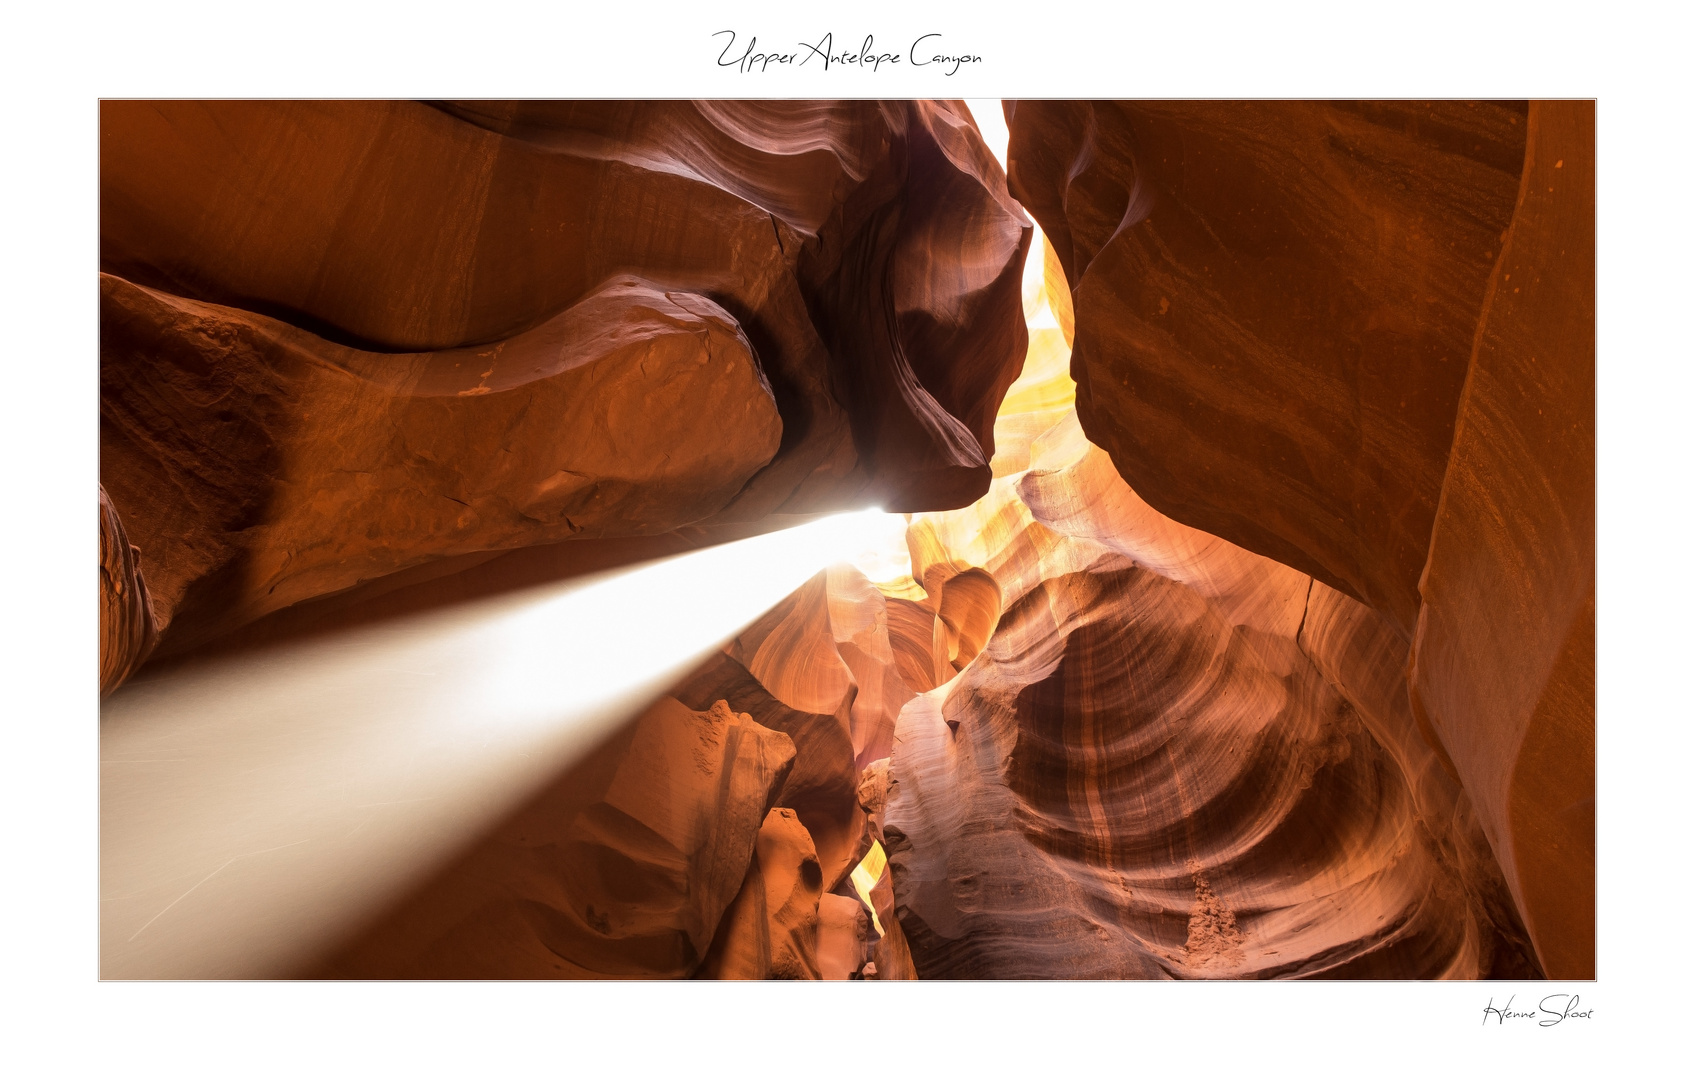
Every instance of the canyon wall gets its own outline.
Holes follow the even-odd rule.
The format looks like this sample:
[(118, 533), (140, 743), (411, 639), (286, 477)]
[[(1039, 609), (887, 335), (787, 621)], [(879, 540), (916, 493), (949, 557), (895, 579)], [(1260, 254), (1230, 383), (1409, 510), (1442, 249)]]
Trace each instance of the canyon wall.
[[(832, 565), (741, 631), (633, 722), (300, 975), (371, 978), (1573, 978), (1593, 976), (1593, 105), (1574, 103), (1009, 102), (1009, 181), (957, 102), (107, 103), (102, 107), (102, 687), (111, 690), (147, 661), (634, 561), (874, 501), (909, 516), (898, 572)], [(1015, 196), (1047, 234), (1020, 278), (1034, 234)]]
[[(1407, 689), (1409, 644), (1389, 618), (1309, 575), (1163, 516), (1138, 496), (1082, 431), (1067, 370), (1073, 326), (1057, 255), (1025, 297), (1033, 321), (1028, 358), (1000, 409), (989, 493), (967, 508), (911, 516), (906, 538), (909, 573), (874, 582), (849, 565), (825, 570), (733, 639), (654, 710), (673, 719), (670, 737), (692, 746), (683, 717), (733, 716), (788, 740), (794, 755), (776, 786), (750, 788), (734, 819), (751, 822), (739, 892), (716, 895), (717, 931), (688, 972), (697, 978), (1534, 978), (1544, 974), (1513, 887), (1491, 846), (1490, 821), (1426, 731)], [(432, 971), (444, 912), (470, 910), (464, 891), (530, 880), (530, 864), (563, 881), (600, 878), (613, 856), (555, 848), (547, 863), (512, 863), (529, 810), (354, 943), (321, 973), (387, 975)], [(520, 931), (478, 941), (486, 972), (530, 973), (533, 928), (563, 917), (531, 906)], [(615, 739), (588, 770), (637, 770), (675, 789), (652, 765), (679, 757)], [(663, 905), (674, 877), (624, 873), (621, 902), (635, 912)], [(616, 865), (653, 860), (649, 840), (600, 831), (619, 848)], [(588, 827), (585, 811), (555, 806), (552, 820)], [(687, 844), (663, 861), (688, 865)], [(573, 778), (560, 791), (594, 788)]]
[(1070, 399), (1064, 279), (1055, 258), (1041, 289), (1055, 325), (1032, 331), (1031, 358), (1006, 403), (990, 493), (968, 510), (915, 516), (910, 529), (913, 580), (944, 590), (954, 574), (987, 573), (999, 588), (986, 645), (967, 665), (905, 706), (896, 729), (881, 826), (893, 874), (893, 905), (920, 978), (1467, 978), (1536, 975), (1537, 965), (1469, 800), (1418, 735), (1405, 693), (1406, 644), (1379, 614), (1306, 574), (1164, 517), (1129, 488), (1106, 453), (1086, 440)]
[(961, 105), (929, 102), (541, 102), (513, 103), (109, 101), (101, 109), (101, 484), (151, 589), (158, 656), (199, 648), (271, 612), (448, 560), (483, 560), (513, 549), (566, 545), (601, 540), (699, 534), (879, 503), (892, 510), (966, 505), (986, 488), (995, 410), (1025, 351), (1017, 281), (1031, 229)]
[(1411, 646), (1410, 687), (1392, 686), (1383, 701), (1406, 697), (1413, 722), (1449, 781), (1461, 784), (1549, 976), (1593, 977), (1593, 235), (1593, 103), (1021, 102), (1008, 105), (1010, 188), (1049, 236), (1072, 287), (1076, 340), (1073, 364), (1082, 429), (1141, 498), (1164, 514), (1294, 568), (1374, 610), (1402, 657)]

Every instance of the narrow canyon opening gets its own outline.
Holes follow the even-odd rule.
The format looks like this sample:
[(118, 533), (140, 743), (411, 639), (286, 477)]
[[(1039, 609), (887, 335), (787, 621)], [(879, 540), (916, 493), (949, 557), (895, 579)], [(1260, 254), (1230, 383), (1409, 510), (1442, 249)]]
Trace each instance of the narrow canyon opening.
[(1536, 102), (134, 102), (102, 105), (101, 960), (103, 978), (1160, 979), (1593, 977), (1593, 104)]

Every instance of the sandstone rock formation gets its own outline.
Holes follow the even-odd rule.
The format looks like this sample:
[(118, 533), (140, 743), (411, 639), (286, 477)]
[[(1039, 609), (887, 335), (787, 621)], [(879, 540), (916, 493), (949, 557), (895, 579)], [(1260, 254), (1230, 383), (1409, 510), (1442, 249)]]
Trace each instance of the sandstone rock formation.
[(960, 104), (927, 102), (552, 102), (506, 103), (112, 101), (101, 112), (102, 480), (154, 589), (163, 655), (193, 648), (266, 612), (436, 561), (580, 538), (646, 536), (882, 502), (893, 509), (964, 505), (987, 483), (994, 412), (1025, 351), (1017, 278), (1031, 230)]
[(896, 916), (891, 874), (886, 865), (870, 895), (882, 929), (882, 934), (874, 944), (872, 964), (876, 967), (876, 978), (882, 981), (911, 981), (917, 978), (916, 969), (899, 920)]
[(1305, 589), (1254, 596), (1279, 623), (1234, 622), (1228, 606), (1140, 566), (1051, 578), (1010, 608), (994, 641), (958, 681), (921, 697), (902, 714), (885, 825), (898, 914), (921, 977), (1266, 977), (1312, 975), (1388, 978), (1475, 977), (1486, 974), (1510, 927), (1498, 929), (1427, 834), (1447, 835), (1449, 820), (1422, 817), (1399, 771), (1335, 686), (1300, 651), (1293, 637), (1304, 610)]
[(1532, 103), (1525, 166), (1513, 222), (1490, 282), (1426, 566), (1410, 677), (1414, 708), (1438, 740), (1474, 803), (1550, 977), (1585, 978), (1594, 976), (1595, 514), (1594, 314), (1595, 120), (1592, 102)]
[[(311, 974), (359, 977), (814, 979), (1015, 978), (1574, 978), (1594, 975), (1593, 106), (1581, 103), (1023, 102), (1009, 105), (1011, 189), (958, 103), (782, 102), (107, 103), (102, 109), (102, 688), (116, 686), (148, 659), (411, 610), (770, 529), (803, 514), (876, 502), (909, 515), (900, 556), (826, 568), (737, 634), (644, 714), (345, 943)], [(1014, 194), (1051, 238), (1019, 278), (1032, 235)]]
[(158, 640), (151, 598), (137, 560), (137, 551), (129, 542), (117, 513), (101, 487), (99, 492), (100, 512), (100, 576), (101, 598), (100, 625), (100, 684), (102, 693), (108, 692), (124, 681), (147, 657)]
[[(1549, 976), (1593, 976), (1593, 162), (1593, 103), (1020, 103), (1009, 105), (1011, 189), (1048, 233), (1073, 287), (1079, 419), (1134, 491), (1164, 513), (1316, 577), (1299, 643), (1398, 764), (1424, 820), (1451, 805), (1453, 828), (1431, 833), (1483, 916), (1511, 939), (1520, 918)], [(1045, 482), (1030, 479), (1031, 506), (1042, 521)], [(1381, 623), (1341, 602), (1361, 599)]]
[(867, 817), (870, 831), (877, 842), (882, 843), (882, 827), (884, 812), (886, 808), (889, 764), (888, 759), (884, 758), (874, 762), (863, 771), (857, 792), (858, 800)]
[(914, 576), (930, 586), (974, 564), (998, 583), (1002, 610), (987, 645), (958, 675), (907, 704), (896, 730), (881, 829), (890, 857), (893, 908), (919, 977), (1462, 977), (1535, 974), (1535, 963), (1469, 801), (1418, 734), (1405, 695), (1406, 642), (1382, 616), (1303, 573), (1161, 516), (1124, 483), (1106, 454), (1086, 441), (1064, 393), (1062, 325), (1032, 335), (1032, 358), (1003, 411), (1000, 447), (990, 494), (967, 510), (915, 517), (909, 532)]
[(724, 700), (736, 711), (747, 713), (762, 726), (786, 734), (796, 746), (795, 762), (782, 788), (780, 802), (806, 830), (822, 874), (824, 888), (833, 888), (862, 857), (866, 841), (866, 822), (857, 800), (853, 750), (847, 726), (838, 715), (803, 711), (784, 704), (733, 658), (719, 653), (672, 690), (673, 695), (694, 708), (708, 708), (713, 701)]
[(826, 951), (822, 944), (821, 900), (840, 899), (822, 893), (823, 877), (807, 831), (792, 810), (773, 808), (759, 832), (754, 858), (742, 887), (726, 913), (696, 978), (748, 980), (778, 979), (791, 980), (820, 979)]
[(1418, 615), (1418, 592), (1473, 338), (1490, 272), (1513, 213), (1526, 129), (1524, 105), (1470, 102), (1051, 102), (1009, 104), (1011, 190), (1049, 235), (1075, 295), (1078, 413), (1090, 438), (1107, 452), (1135, 490), (1163, 513), (1311, 574), (1383, 611), (1408, 635)]
[(822, 977), (827, 980), (847, 980), (860, 974), (867, 960), (867, 945), (871, 936), (867, 910), (859, 899), (834, 893), (821, 896), (819, 904), (819, 960)]
[[(155, 597), (165, 611), (191, 620), (177, 647), (192, 645), (277, 609), (441, 557), (565, 539), (673, 529), (709, 515), (733, 497), (777, 450), (783, 427), (769, 388), (736, 321), (704, 296), (659, 290), (634, 278), (614, 278), (547, 323), (489, 347), (417, 353), (373, 353), (341, 346), (266, 316), (182, 299), (102, 275), (103, 466), (117, 500), (148, 525)], [(644, 419), (660, 410), (672, 419), (660, 426)]]
[(823, 572), (736, 637), (726, 650), (780, 700), (798, 710), (839, 715), (850, 734), (858, 767), (887, 755), (896, 716), (911, 692), (900, 674), (891, 643), (885, 597), (854, 567), (842, 565)]
[(767, 905), (772, 925), (794, 935), (795, 946), (783, 963), (808, 971), (807, 910), (814, 912), (821, 879), (809, 839), (794, 817), (773, 809), (796, 756), (793, 742), (718, 703), (700, 713), (667, 696), (577, 768), (515, 814), (456, 863), (357, 935), (313, 975), (360, 978), (680, 978), (694, 974), (708, 954), (729, 907), (746, 888), (757, 848), (765, 895), (776, 893), (783, 902)]

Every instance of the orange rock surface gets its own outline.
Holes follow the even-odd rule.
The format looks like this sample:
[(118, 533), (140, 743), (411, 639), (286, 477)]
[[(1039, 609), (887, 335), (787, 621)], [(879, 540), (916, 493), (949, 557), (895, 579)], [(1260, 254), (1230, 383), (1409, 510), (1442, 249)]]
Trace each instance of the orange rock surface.
[(1164, 514), (1316, 576), (1385, 613), (1409, 639), (1472, 343), (1490, 274), (1512, 216), (1526, 144), (1524, 103), (1449, 102), (1035, 102), (1008, 104), (1010, 188), (1048, 234), (1075, 294), (1077, 409), (1087, 436), (1107, 452), (1134, 489)]
[(876, 978), (883, 981), (911, 981), (917, 978), (915, 966), (899, 920), (895, 913), (893, 888), (890, 874), (886, 866), (871, 894), (874, 908), (882, 925), (883, 933), (873, 945), (873, 963), (876, 968)]
[(644, 536), (880, 503), (895, 510), (964, 505), (984, 490), (996, 408), (1024, 353), (1018, 272), (1032, 232), (958, 102), (563, 102), (428, 104), (411, 102), (107, 101), (101, 110), (102, 481), (154, 590), (164, 655), (193, 648), (267, 612), (434, 561), (582, 538)]
[(826, 980), (847, 980), (860, 973), (865, 965), (870, 928), (867, 909), (858, 899), (833, 893), (821, 896), (819, 906), (819, 955), (821, 975)]
[(102, 107), (102, 687), (114, 688), (146, 660), (419, 608), (768, 529), (793, 515), (878, 502), (907, 519), (892, 549), (825, 569), (741, 631), (643, 715), (327, 958), (314, 974), (357, 977), (864, 978), (1586, 978), (1594, 976), (1594, 111), (1592, 103), (1009, 102), (1010, 185), (958, 103), (776, 102), (108, 102)]
[[(142, 552), (166, 632), (179, 616), (190, 624), (175, 642), (182, 649), (281, 608), (438, 558), (566, 539), (667, 531), (709, 515), (730, 500), (778, 449), (783, 426), (768, 386), (736, 321), (703, 295), (661, 291), (633, 278), (616, 278), (541, 326), (487, 347), (419, 353), (374, 353), (342, 346), (263, 315), (183, 299), (102, 275), (102, 466), (117, 502), (149, 529)], [(645, 421), (654, 409), (673, 417), (663, 426)]]
[(100, 581), (101, 597), (100, 630), (101, 692), (107, 692), (123, 682), (149, 655), (157, 641), (158, 633), (151, 599), (137, 560), (138, 552), (130, 543), (117, 514), (102, 486), (99, 491), (100, 511)]
[[(1476, 898), (1496, 912), (1515, 907), (1549, 976), (1593, 977), (1594, 518), (1594, 107), (1592, 103), (1034, 103), (1009, 105), (1011, 188), (1048, 232), (1074, 287), (1079, 419), (1136, 491), (1165, 512), (1309, 573), (1375, 608), (1383, 627), (1348, 613), (1348, 645), (1303, 630), (1302, 640), (1394, 754), (1429, 812), (1460, 792), (1464, 823), (1444, 845), (1468, 870)], [(1477, 879), (1486, 840), (1507, 893)], [(1344, 654), (1366, 643), (1378, 660)]]
[(747, 980), (819, 980), (823, 958), (820, 900), (824, 899), (822, 874), (808, 833), (791, 809), (772, 809), (759, 832), (755, 853), (741, 891), (728, 909), (696, 978)]
[(1414, 708), (1438, 740), (1475, 805), (1550, 977), (1593, 979), (1595, 878), (1595, 344), (1594, 331), (1595, 113), (1591, 102), (1535, 102), (1530, 108), (1526, 163), (1513, 224), (1493, 273), (1464, 393), (1427, 565), (1410, 678)]
[(746, 887), (757, 849), (766, 894), (799, 892), (791, 912), (781, 902), (767, 906), (773, 922), (798, 936), (786, 962), (807, 968), (807, 904), (814, 913), (821, 882), (809, 839), (797, 820), (772, 809), (796, 756), (793, 742), (718, 703), (699, 713), (668, 696), (440, 873), (357, 934), (310, 974), (321, 976), (372, 978), (677, 978), (694, 975), (706, 957), (728, 909)]
[[(985, 648), (955, 676), (906, 705), (889, 762), (882, 834), (890, 859), (893, 908), (919, 977), (1525, 977), (1539, 968), (1470, 798), (1419, 732), (1406, 695), (1407, 643), (1388, 619), (1310, 576), (1160, 515), (1123, 482), (1108, 455), (1085, 440), (1066, 391), (1064, 324), (1033, 332), (1030, 360), (1006, 401), (991, 493), (967, 510), (915, 516), (909, 530), (913, 578), (930, 590), (975, 567), (997, 583), (1000, 607)], [(1064, 280), (1041, 285), (1050, 310)]]
[(797, 710), (777, 698), (734, 659), (722, 653), (710, 660), (671, 691), (692, 708), (708, 708), (713, 701), (724, 700), (736, 711), (745, 712), (764, 727), (787, 734), (796, 747), (796, 758), (780, 794), (781, 805), (792, 813), (807, 832), (824, 880), (824, 888), (832, 888), (849, 873), (867, 845), (865, 817), (858, 803), (853, 748), (847, 726), (837, 714)]

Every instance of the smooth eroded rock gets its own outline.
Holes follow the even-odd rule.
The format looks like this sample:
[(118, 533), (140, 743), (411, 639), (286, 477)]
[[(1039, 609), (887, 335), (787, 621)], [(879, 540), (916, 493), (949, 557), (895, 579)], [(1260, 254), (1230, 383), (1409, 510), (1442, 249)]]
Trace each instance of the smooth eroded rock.
[(792, 809), (771, 809), (758, 834), (755, 856), (740, 892), (728, 909), (696, 978), (727, 980), (815, 980), (832, 976), (823, 974), (821, 902), (823, 885), (822, 873), (808, 833)]
[(1490, 272), (1513, 212), (1527, 126), (1522, 102), (1033, 101), (1008, 103), (1010, 187), (1052, 240), (1075, 301), (1077, 408), (1084, 429), (1139, 494), (1162, 513), (1310, 574), (1384, 612), (1409, 638), (1471, 345)]
[(1459, 418), (1426, 569), (1410, 679), (1415, 709), (1438, 737), (1480, 816), (1550, 978), (1594, 977), (1595, 669), (1595, 341), (1594, 337), (1595, 103), (1535, 102), (1531, 108), (1525, 172), (1512, 228), (1493, 275)]
[(102, 475), (141, 557), (170, 646), (187, 647), (280, 608), (440, 558), (573, 538), (660, 533), (706, 518), (722, 508), (777, 452), (783, 428), (769, 387), (736, 321), (705, 296), (657, 289), (635, 278), (617, 277), (538, 328), (486, 347), (403, 354), (362, 352), (251, 312), (192, 301), (102, 276)]
[[(363, 929), (312, 973), (318, 976), (362, 978), (682, 978), (693, 974), (702, 962), (732, 900), (742, 891), (764, 825), (794, 761), (794, 745), (786, 735), (768, 730), (720, 702), (699, 713), (668, 696), (479, 842), (462, 858)], [(814, 858), (812, 893), (820, 889)], [(771, 882), (779, 875), (766, 863)]]
[(102, 693), (115, 689), (145, 660), (157, 642), (158, 634), (152, 603), (139, 563), (139, 552), (129, 541), (117, 512), (107, 497), (104, 487), (99, 488), (100, 526), (100, 684)]

